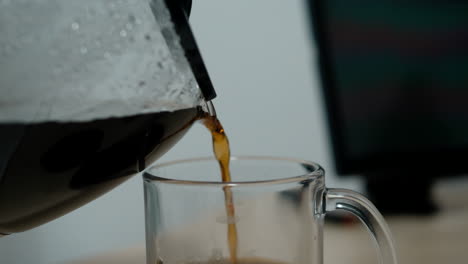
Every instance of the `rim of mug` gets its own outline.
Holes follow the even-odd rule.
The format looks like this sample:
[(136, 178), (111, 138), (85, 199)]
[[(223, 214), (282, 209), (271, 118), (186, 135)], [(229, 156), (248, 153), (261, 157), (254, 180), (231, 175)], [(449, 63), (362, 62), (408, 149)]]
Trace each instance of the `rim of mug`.
[(293, 158), (272, 156), (242, 155), (238, 155), (234, 156), (231, 156), (230, 161), (248, 160), (269, 161), (281, 161), (292, 162), (298, 164), (311, 166), (314, 169), (309, 172), (299, 175), (286, 177), (278, 179), (265, 180), (241, 181), (224, 182), (218, 181), (210, 181), (182, 180), (158, 176), (155, 175), (149, 172), (150, 170), (186, 163), (208, 161), (216, 161), (216, 157), (198, 157), (183, 159), (181, 159), (165, 162), (148, 167), (143, 174), (143, 179), (148, 182), (160, 182), (172, 184), (187, 185), (205, 186), (209, 185), (214, 186), (227, 186), (231, 187), (240, 186), (255, 185), (278, 184), (307, 181), (312, 181), (317, 179), (323, 177), (325, 172), (323, 168), (317, 163), (306, 160)]

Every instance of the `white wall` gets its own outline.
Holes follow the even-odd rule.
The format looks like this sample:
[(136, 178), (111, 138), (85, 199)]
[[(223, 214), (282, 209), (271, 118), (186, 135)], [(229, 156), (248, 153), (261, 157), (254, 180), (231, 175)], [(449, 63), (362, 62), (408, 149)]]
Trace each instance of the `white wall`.
[[(217, 111), (229, 135), (233, 154), (263, 154), (296, 157), (315, 161), (326, 167), (328, 185), (359, 188), (359, 181), (337, 179), (334, 174), (319, 88), (313, 47), (309, 37), (303, 1), (299, 0), (194, 0), (191, 20), (200, 47), (218, 94), (218, 98), (214, 100)], [(74, 212), (43, 226), (27, 232), (0, 239), (0, 264), (21, 263), (50, 264), (118, 249), (144, 244), (143, 194), (141, 177), (137, 176), (108, 194)], [(195, 126), (179, 144), (165, 156), (164, 160), (211, 154), (210, 138), (202, 126)]]

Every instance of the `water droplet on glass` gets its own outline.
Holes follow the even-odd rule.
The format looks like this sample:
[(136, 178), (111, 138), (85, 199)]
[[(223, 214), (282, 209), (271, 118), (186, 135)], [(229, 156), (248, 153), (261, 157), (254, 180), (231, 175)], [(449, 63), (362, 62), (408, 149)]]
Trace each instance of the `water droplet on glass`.
[(118, 43), (116, 43), (112, 46), (114, 46), (115, 50), (120, 51), (122, 47), (122, 45)]
[(96, 10), (88, 6), (87, 8), (86, 6), (86, 10), (89, 16), (93, 17), (97, 14)]
[(156, 262), (156, 264), (163, 264), (164, 263), (163, 259), (159, 257)]
[(8, 44), (3, 47), (4, 54), (8, 55), (8, 54), (12, 53), (13, 49), (13, 46), (12, 46)]
[(106, 51), (106, 53), (105, 51), (103, 55), (105, 59), (109, 60), (113, 57), (112, 56), (109, 52)]
[(151, 36), (148, 34), (147, 34), (144, 36), (145, 40), (150, 41), (151, 41)]
[(102, 43), (98, 40), (96, 40), (95, 43), (96, 47), (100, 48), (102, 45)]
[(152, 75), (152, 79), (157, 81), (158, 80), (160, 79), (160, 74), (158, 73), (156, 73)]
[(52, 71), (54, 75), (59, 75), (63, 72), (63, 68), (61, 66), (58, 66), (54, 67)]
[(24, 44), (29, 44), (33, 42), (33, 39), (31, 35), (25, 35), (20, 38), (20, 42)]
[(171, 74), (176, 74), (177, 73), (176, 69), (174, 65), (171, 65), (171, 67), (169, 67), (169, 70)]
[(71, 28), (76, 31), (79, 30), (80, 26), (79, 23), (75, 22), (74, 21), (71, 25)]
[(127, 31), (125, 30), (121, 30), (120, 33), (121, 38), (122, 37), (126, 37), (127, 35)]
[(133, 25), (130, 23), (128, 23), (125, 25), (126, 29), (127, 29), (131, 31), (133, 29)]
[(133, 24), (136, 22), (136, 17), (133, 15), (131, 13), (128, 17), (129, 22)]
[(141, 20), (137, 18), (135, 21), (135, 24), (140, 25), (142, 24), (142, 21)]
[(212, 253), (213, 257), (216, 261), (220, 261), (221, 260), (223, 256), (222, 254), (222, 250), (218, 248), (214, 248), (216, 249), (213, 249)]
[(54, 56), (54, 57), (58, 55), (58, 51), (54, 49), (52, 49), (48, 51), (48, 53), (50, 56)]
[(88, 49), (85, 47), (81, 47), (80, 50), (81, 54), (87, 54), (88, 53)]

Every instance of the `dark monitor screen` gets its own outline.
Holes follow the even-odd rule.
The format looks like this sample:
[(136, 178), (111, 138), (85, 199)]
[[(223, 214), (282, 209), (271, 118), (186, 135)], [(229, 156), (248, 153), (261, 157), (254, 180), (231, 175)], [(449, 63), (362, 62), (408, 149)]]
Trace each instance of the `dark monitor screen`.
[(443, 173), (459, 173), (468, 172), (468, 1), (442, 0), (437, 1), (403, 0), (311, 0), (312, 26), (319, 53), (321, 75), (336, 164), (339, 173), (345, 174), (394, 169), (439, 170)]

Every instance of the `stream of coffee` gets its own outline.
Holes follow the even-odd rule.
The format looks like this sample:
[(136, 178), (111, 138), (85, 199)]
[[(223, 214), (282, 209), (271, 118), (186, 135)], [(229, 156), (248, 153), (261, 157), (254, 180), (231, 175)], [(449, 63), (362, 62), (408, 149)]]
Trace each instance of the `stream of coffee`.
[[(215, 115), (211, 115), (207, 114), (202, 118), (202, 122), (212, 135), (213, 149), (214, 154), (220, 166), (222, 181), (225, 182), (231, 182), (231, 177), (229, 168), (230, 156), (230, 151), (229, 142), (223, 127), (222, 125)], [(228, 228), (227, 231), (227, 237), (231, 263), (236, 264), (237, 262), (237, 248), (238, 242), (237, 229), (235, 221), (235, 209), (233, 201), (233, 194), (230, 186), (223, 187)]]

